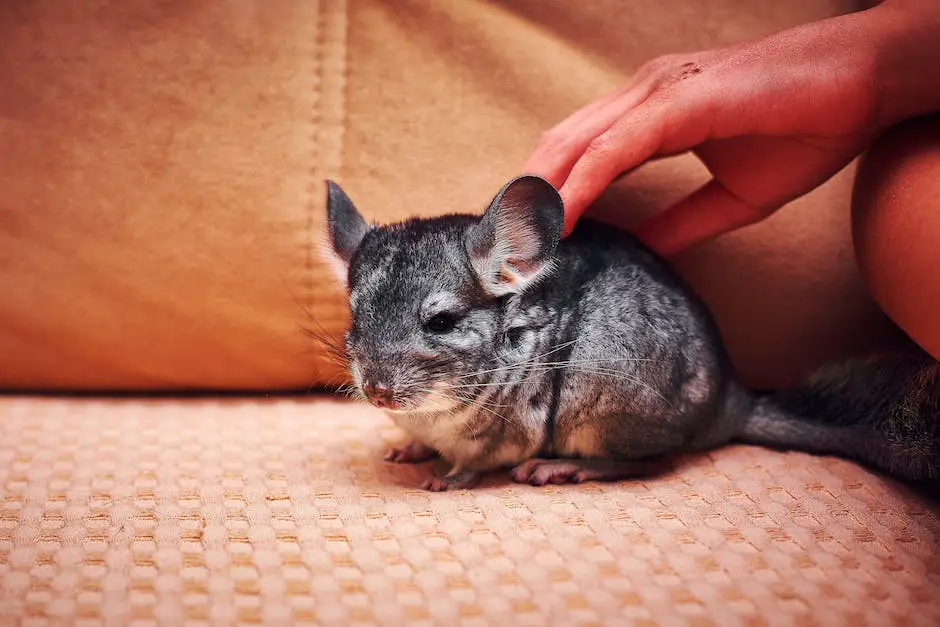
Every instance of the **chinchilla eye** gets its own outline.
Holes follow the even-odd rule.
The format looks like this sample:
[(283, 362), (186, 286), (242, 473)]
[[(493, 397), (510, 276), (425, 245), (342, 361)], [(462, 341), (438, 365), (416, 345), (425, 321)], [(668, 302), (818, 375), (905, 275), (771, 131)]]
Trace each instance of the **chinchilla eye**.
[(455, 329), (458, 319), (454, 314), (443, 312), (435, 315), (429, 319), (426, 325), (429, 330), (435, 333), (449, 333)]

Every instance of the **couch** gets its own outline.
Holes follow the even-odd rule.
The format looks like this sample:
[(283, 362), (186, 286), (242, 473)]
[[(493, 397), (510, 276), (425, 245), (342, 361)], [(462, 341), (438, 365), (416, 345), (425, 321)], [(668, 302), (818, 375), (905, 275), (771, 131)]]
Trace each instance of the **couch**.
[[(346, 374), (303, 330), (312, 326), (338, 338), (349, 321), (342, 293), (317, 255), (324, 219), (324, 178), (337, 179), (372, 220), (480, 209), (504, 181), (517, 172), (541, 131), (620, 82), (655, 55), (726, 44), (860, 8), (847, 0), (598, 1), (585, 3), (527, 0), (424, 2), (415, 0), (221, 1), (141, 0), (132, 3), (9, 0), (0, 5), (0, 384), (0, 594), (0, 625), (346, 624), (931, 625), (940, 623), (940, 521), (935, 503), (897, 483), (844, 460), (736, 445), (689, 459), (665, 476), (634, 482), (532, 488), (495, 476), (475, 490), (431, 495), (416, 489), (429, 467), (387, 465), (381, 453), (403, 437), (382, 414), (331, 393)], [(773, 390), (829, 359), (895, 343), (901, 335), (866, 292), (855, 266), (848, 207), (854, 165), (770, 219), (679, 256), (674, 264), (714, 311), (737, 368), (753, 388)], [(591, 213), (625, 229), (697, 187), (707, 175), (696, 160), (684, 155), (650, 164), (610, 188)]]

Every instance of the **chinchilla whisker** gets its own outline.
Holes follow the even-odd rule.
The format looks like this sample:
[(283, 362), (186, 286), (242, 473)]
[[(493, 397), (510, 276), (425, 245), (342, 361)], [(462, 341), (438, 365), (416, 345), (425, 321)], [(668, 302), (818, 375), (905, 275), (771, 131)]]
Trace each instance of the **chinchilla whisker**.
[[(668, 404), (672, 405), (660, 392), (642, 380), (620, 371), (600, 368), (591, 368), (581, 365), (582, 361), (588, 364), (593, 363), (595, 360), (573, 360), (562, 362), (552, 362), (535, 364), (532, 373), (520, 379), (503, 382), (491, 382), (475, 384), (450, 384), (446, 389), (453, 390), (471, 388), (486, 388), (490, 387), (505, 388), (511, 388), (523, 382), (536, 378), (540, 375), (554, 370), (569, 369), (587, 374), (594, 374), (631, 382), (644, 387)], [(631, 361), (652, 361), (650, 360), (642, 360), (624, 359)], [(605, 360), (596, 360), (599, 363)]]
[(344, 366), (348, 366), (349, 358), (343, 346), (343, 342), (328, 331), (305, 306), (301, 302), (285, 280), (284, 284), (297, 305), (308, 319), (319, 328), (319, 332), (302, 325), (298, 325), (303, 333), (324, 345), (329, 353), (336, 358), (337, 365)]
[(314, 330), (304, 327), (300, 327), (307, 336), (321, 344), (326, 350), (326, 356), (332, 361), (338, 365), (345, 367), (349, 365), (349, 358), (345, 350), (340, 347), (335, 341), (321, 334)]
[(465, 399), (466, 402), (488, 407), (491, 408), (499, 408), (499, 409), (512, 407), (510, 405), (497, 403), (491, 400), (488, 396), (482, 395), (474, 397), (461, 395), (460, 391), (456, 391), (454, 395)]
[[(567, 366), (570, 362), (550, 362), (546, 363), (541, 363), (527, 364), (531, 371), (521, 378), (506, 380), (508, 381), (493, 381), (477, 383), (444, 383), (449, 390), (462, 389), (501, 387), (513, 387), (519, 384), (530, 380), (550, 371), (562, 369)], [(498, 370), (502, 372), (517, 369), (523, 369), (527, 367), (525, 364), (512, 365)], [(462, 377), (453, 379), (458, 382)]]
[(485, 375), (491, 375), (513, 370), (520, 368), (525, 367), (527, 363), (525, 360), (520, 362), (514, 362), (483, 370), (481, 370), (455, 377), (454, 381), (475, 377), (479, 377)]
[(497, 408), (509, 408), (513, 407), (511, 404), (496, 403), (492, 401), (486, 400), (487, 401), (480, 401), (485, 403), (487, 406)]
[(446, 389), (451, 390), (461, 390), (481, 388), (491, 388), (512, 387), (516, 385), (520, 382), (526, 380), (526, 378), (502, 382), (490, 382), (475, 384), (462, 384), (448, 385)]
[(472, 373), (473, 374), (454, 377), (453, 381), (460, 381), (472, 377), (479, 377), (485, 375), (494, 375), (516, 371), (523, 370), (531, 366), (537, 366), (538, 364), (534, 362), (517, 362), (486, 370)]
[(455, 377), (454, 380), (459, 380), (491, 374), (499, 373), (505, 371), (514, 369), (525, 365), (521, 362), (519, 363), (514, 363), (484, 370), (477, 371), (467, 374)]
[(356, 392), (356, 385), (349, 383), (345, 383), (341, 385), (336, 389), (336, 393), (342, 394), (348, 398), (352, 397)]
[(500, 413), (490, 407), (488, 403), (480, 399), (465, 399), (465, 402), (472, 404), (476, 408), (486, 412), (495, 417), (500, 419), (504, 424), (511, 426), (511, 421)]
[[(540, 359), (544, 358), (568, 347), (574, 344), (578, 340), (570, 340), (570, 341), (559, 344), (541, 353), (535, 355), (519, 363), (524, 364), (533, 363)], [(512, 353), (520, 349), (515, 349), (501, 356), (504, 359), (508, 358)]]
[(610, 368), (595, 367), (591, 369), (590, 364), (586, 365), (579, 364), (575, 362), (553, 362), (555, 363), (537, 364), (535, 367), (536, 374), (540, 374), (553, 371), (567, 369), (588, 371), (600, 373), (619, 375), (626, 377), (631, 377), (629, 373), (624, 372)]
[(444, 394), (440, 391), (435, 389), (428, 389), (422, 390), (431, 396), (435, 396), (449, 400), (456, 400), (468, 405), (472, 405), (497, 417), (507, 424), (511, 424), (509, 420), (494, 409), (496, 407), (506, 407), (504, 406), (495, 404), (482, 397), (469, 397), (462, 393), (450, 391), (448, 387), (450, 394)]
[(564, 349), (576, 343), (578, 341), (575, 339), (555, 345), (555, 346), (545, 352), (535, 356), (535, 360), (549, 355)]
[[(533, 364), (524, 376), (503, 381), (492, 381), (477, 383), (457, 383), (453, 384), (445, 383), (447, 390), (482, 388), (512, 388), (520, 384), (537, 378), (544, 373), (560, 369), (558, 366), (552, 366), (544, 367), (540, 364)], [(459, 378), (455, 379), (459, 381)]]
[[(417, 392), (426, 394), (431, 397), (441, 398), (447, 401), (451, 401), (456, 400), (468, 406), (472, 401), (472, 399), (468, 399), (455, 395), (451, 396), (444, 394), (437, 390), (426, 388), (424, 389), (416, 389)], [(439, 413), (443, 413), (448, 417), (453, 417), (461, 407), (452, 407), (444, 410), (438, 410)], [(405, 407), (406, 411), (411, 411), (419, 409), (417, 405), (412, 404)]]
[[(542, 374), (556, 370), (569, 369), (585, 373), (611, 377), (635, 383), (646, 388), (668, 403), (666, 399), (656, 390), (643, 381), (623, 372), (611, 369), (597, 368), (589, 368), (582, 364), (588, 365), (595, 363), (601, 363), (606, 360), (573, 360), (562, 362), (549, 362), (534, 364), (531, 373), (521, 378), (503, 382), (490, 382), (474, 384), (447, 384), (447, 389), (452, 390), (472, 388), (510, 388), (537, 377)], [(625, 358), (619, 361), (652, 361), (647, 359), (639, 359)]]
[(647, 383), (639, 379), (628, 374), (616, 371), (599, 369), (590, 369), (577, 366), (571, 369), (579, 372), (598, 375), (630, 382), (643, 387), (655, 395), (671, 407), (673, 407), (672, 403), (656, 389)]
[[(474, 372), (456, 377), (455, 380), (468, 378), (490, 374), (521, 367), (534, 363), (538, 360), (574, 344), (577, 340), (573, 340), (557, 345), (543, 353), (535, 355), (526, 360), (519, 362), (515, 362), (505, 365), (485, 370)], [(507, 359), (512, 353), (521, 349), (514, 349), (508, 353), (500, 355), (493, 361), (503, 360)]]
[(446, 398), (451, 397), (459, 401), (469, 404), (485, 405), (492, 408), (509, 408), (511, 405), (497, 403), (481, 395), (474, 396), (466, 394), (466, 390), (476, 387), (488, 387), (487, 383), (479, 386), (468, 385), (464, 386), (448, 386), (444, 388), (448, 393), (446, 395), (437, 390), (433, 391), (437, 394)]
[(333, 389), (338, 392), (345, 384), (343, 374), (336, 374), (328, 379), (312, 382), (307, 388), (305, 393), (308, 394), (316, 387), (320, 387), (324, 389)]
[[(509, 364), (505, 367), (510, 369), (512, 368), (532, 366), (537, 366), (541, 364), (540, 360), (574, 344), (577, 340), (572, 340), (558, 345), (544, 352), (532, 356), (522, 361)], [(503, 356), (503, 359), (507, 358), (508, 354)]]
[(480, 404), (490, 408), (493, 408), (501, 410), (508, 409), (512, 407), (511, 405), (507, 405), (498, 403), (495, 403), (487, 398), (484, 398), (479, 401)]
[(484, 411), (501, 420), (504, 424), (508, 425), (512, 424), (509, 419), (497, 412), (483, 405), (477, 405), (478, 408)]
[(563, 364), (597, 363), (606, 363), (615, 362), (619, 363), (624, 362), (648, 362), (653, 360), (649, 358), (641, 358), (625, 357), (623, 358), (609, 358), (587, 359), (579, 359), (556, 362), (542, 362), (536, 365)]

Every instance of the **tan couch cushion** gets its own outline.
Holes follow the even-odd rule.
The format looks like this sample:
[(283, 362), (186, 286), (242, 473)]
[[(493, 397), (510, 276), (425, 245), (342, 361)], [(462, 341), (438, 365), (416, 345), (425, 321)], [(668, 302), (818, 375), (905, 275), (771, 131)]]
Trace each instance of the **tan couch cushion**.
[[(313, 317), (333, 335), (340, 335), (346, 320), (342, 299), (314, 252), (322, 228), (323, 177), (336, 177), (366, 213), (377, 220), (481, 208), (505, 179), (516, 174), (541, 131), (626, 78), (642, 62), (658, 54), (725, 44), (852, 9), (850, 0), (778, 2), (648, 0), (575, 3), (530, 1), (392, 2), (369, 0), (271, 4), (257, 0), (196, 4), (183, 0), (112, 3), (96, 0), (62, 7), (56, 0), (10, 0), (0, 10), (0, 386), (93, 388), (296, 388), (338, 380), (343, 374), (300, 330)], [(754, 385), (777, 385), (818, 360), (886, 341), (892, 331), (857, 281), (850, 246), (847, 172), (769, 221), (684, 256), (678, 265), (715, 310), (738, 365)], [(705, 176), (695, 161), (681, 157), (644, 169), (611, 191), (598, 206), (598, 215), (630, 224), (694, 188)]]
[(474, 491), (433, 494), (414, 489), (429, 469), (382, 463), (383, 447), (400, 441), (401, 433), (376, 411), (327, 401), (99, 402), (0, 398), (0, 623), (15, 625), (349, 625), (572, 626), (779, 627), (935, 626), (940, 618), (940, 565), (937, 560), (938, 510), (909, 492), (843, 461), (736, 446), (687, 462), (672, 474), (647, 481), (535, 488), (510, 484), (500, 475)]
[(297, 385), (310, 382), (311, 366), (298, 359), (298, 309), (285, 284), (309, 300), (312, 290), (308, 240), (317, 208), (309, 170), (319, 160), (314, 116), (325, 106), (318, 94), (323, 32), (339, 28), (323, 21), (315, 3), (293, 2), (275, 11), (258, 2), (83, 2), (64, 9), (61, 2), (24, 0), (0, 5), (0, 156), (0, 357), (0, 380), (5, 385), (91, 388), (242, 387)]

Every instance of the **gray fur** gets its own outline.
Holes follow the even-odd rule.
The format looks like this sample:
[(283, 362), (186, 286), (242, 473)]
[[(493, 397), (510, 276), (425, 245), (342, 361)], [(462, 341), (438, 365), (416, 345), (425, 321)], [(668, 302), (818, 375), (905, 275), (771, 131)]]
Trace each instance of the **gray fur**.
[(904, 350), (852, 360), (820, 369), (802, 385), (766, 396), (758, 401), (751, 419), (745, 424), (740, 436), (741, 441), (773, 447), (797, 449), (819, 454), (839, 455), (933, 490), (940, 485), (940, 363), (918, 348), (912, 346)]
[[(708, 309), (665, 263), (629, 234), (583, 219), (573, 234), (559, 243), (563, 214), (560, 197), (551, 185), (538, 177), (523, 176), (504, 185), (483, 216), (457, 214), (368, 228), (345, 194), (332, 182), (328, 198), (329, 226), (335, 254), (346, 270), (352, 321), (345, 348), (358, 391), (367, 383), (390, 388), (399, 407), (389, 414), (417, 443), (389, 452), (389, 461), (418, 462), (438, 453), (453, 465), (446, 477), (429, 479), (425, 487), (435, 490), (474, 485), (482, 473), (511, 466), (514, 480), (532, 483), (618, 479), (658, 471), (674, 454), (711, 448), (735, 440), (850, 456), (902, 476), (937, 477), (937, 420), (912, 421), (909, 414), (937, 417), (938, 376), (911, 365), (886, 378), (882, 391), (892, 400), (875, 402), (879, 392), (868, 386), (861, 395), (846, 387), (844, 375), (821, 375), (805, 388), (757, 399), (740, 385)], [(912, 441), (919, 452), (916, 463), (884, 462), (885, 451), (904, 452)], [(823, 420), (822, 415), (843, 415), (844, 403), (859, 411), (851, 418)], [(928, 399), (910, 406), (911, 393), (926, 391)], [(455, 322), (453, 331), (433, 331), (448, 320)], [(887, 438), (888, 445), (872, 445), (870, 435)]]

